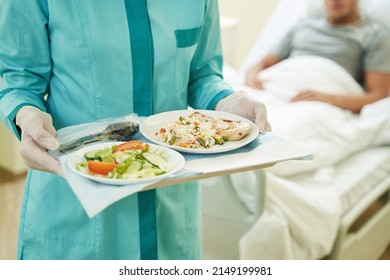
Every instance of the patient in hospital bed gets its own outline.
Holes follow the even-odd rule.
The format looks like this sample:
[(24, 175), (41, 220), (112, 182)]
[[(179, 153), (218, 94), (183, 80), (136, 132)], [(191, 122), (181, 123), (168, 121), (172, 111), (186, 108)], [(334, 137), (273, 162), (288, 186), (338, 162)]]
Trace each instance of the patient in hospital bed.
[(332, 60), (344, 68), (359, 84), (363, 85), (365, 90), (364, 94), (348, 93), (338, 93), (313, 90), (310, 86), (306, 89), (300, 91), (289, 101), (318, 101), (323, 102), (358, 113), (364, 105), (372, 103), (388, 96), (390, 85), (390, 35), (384, 27), (368, 18), (361, 18), (358, 7), (358, 0), (323, 0), (327, 16), (308, 17), (300, 21), (288, 32), (279, 45), (252, 67), (246, 74), (245, 81), (247, 85), (256, 89), (264, 89), (263, 82), (259, 76), (260, 72), (288, 58), (293, 58), (299, 56), (317, 56)]
[[(310, 151), (314, 155), (313, 159), (282, 162), (264, 170), (265, 182), (253, 179), (256, 172), (240, 173), (204, 181), (203, 196), (205, 202), (204, 215), (208, 217), (220, 217), (223, 224), (230, 224), (229, 215), (224, 216), (216, 211), (213, 195), (220, 197), (227, 184), (248, 213), (256, 213), (261, 203), (264, 210), (239, 239), (239, 257), (243, 259), (316, 259), (326, 257), (332, 250), (343, 216), (350, 207), (341, 196), (340, 186), (335, 184), (339, 174), (339, 165), (363, 151), (380, 146), (390, 145), (390, 93), (390, 22), (386, 11), (390, 8), (389, 1), (339, 0), (281, 0), (248, 57), (239, 71), (225, 66), (224, 77), (237, 88), (257, 98), (267, 106), (268, 118), (272, 126), (272, 133)], [(385, 26), (371, 20), (360, 7), (373, 8), (382, 15), (381, 20)], [(215, 232), (220, 224), (216, 223), (212, 234), (205, 237), (211, 248), (216, 241)], [(257, 192), (266, 186), (265, 203), (258, 201)], [(223, 209), (231, 215), (237, 213), (235, 208), (230, 209), (231, 202), (227, 201)], [(317, 13), (308, 13), (308, 7), (315, 5)], [(319, 3), (323, 3), (324, 11), (318, 14)], [(384, 173), (388, 175), (387, 165), (383, 164)], [(244, 218), (251, 220), (249, 214)], [(226, 228), (221, 234), (229, 232)]]
[(359, 0), (319, 0), (323, 5), (324, 12), (319, 15), (309, 15), (300, 19), (259, 61), (253, 61), (245, 76), (243, 89), (266, 104), (270, 122), (274, 133), (298, 145), (306, 147), (314, 153), (314, 161), (279, 164), (271, 170), (280, 175), (288, 175), (315, 170), (324, 166), (330, 166), (334, 164), (375, 141), (377, 129), (367, 123), (357, 122), (359, 114), (365, 106), (389, 97), (390, 87), (390, 33), (385, 27), (366, 16), (359, 9)]

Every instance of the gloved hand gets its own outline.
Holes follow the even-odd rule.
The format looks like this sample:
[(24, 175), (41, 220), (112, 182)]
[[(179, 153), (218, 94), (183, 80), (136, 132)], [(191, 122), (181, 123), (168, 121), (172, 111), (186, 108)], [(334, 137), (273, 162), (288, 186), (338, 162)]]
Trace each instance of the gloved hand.
[(48, 150), (55, 150), (59, 148), (59, 144), (55, 137), (56, 131), (52, 123), (52, 119), (50, 115), (32, 106), (24, 106), (16, 113), (16, 123), (20, 128), (22, 133), (21, 138), (21, 142), (20, 153), (26, 165), (33, 169), (55, 173), (64, 177), (65, 176), (59, 162), (48, 154)]
[(222, 111), (232, 113), (246, 118), (250, 120), (256, 124), (259, 129), (260, 133), (263, 133), (271, 131), (271, 127), (267, 119), (267, 114), (265, 105), (261, 102), (243, 92), (244, 91), (240, 91), (232, 94), (224, 98), (218, 102), (215, 109), (218, 111)]

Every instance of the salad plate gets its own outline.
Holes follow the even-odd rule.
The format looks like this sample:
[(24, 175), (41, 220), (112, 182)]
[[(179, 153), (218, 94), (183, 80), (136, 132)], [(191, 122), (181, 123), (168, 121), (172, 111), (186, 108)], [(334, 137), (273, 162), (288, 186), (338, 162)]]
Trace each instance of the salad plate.
[[(144, 119), (140, 124), (139, 129), (143, 136), (152, 142), (165, 147), (176, 150), (180, 152), (199, 154), (207, 154), (220, 153), (234, 150), (244, 146), (250, 143), (258, 137), (259, 131), (255, 124), (247, 119), (230, 113), (210, 110), (177, 110), (175, 111), (170, 111), (153, 115)], [(166, 130), (171, 130), (170, 125), (175, 122), (179, 122), (195, 113), (204, 114), (205, 116), (215, 120), (222, 119), (244, 124), (250, 127), (250, 131), (246, 136), (239, 140), (231, 141), (229, 140), (219, 145), (214, 144), (207, 148), (201, 147), (184, 147), (177, 145), (169, 144), (170, 140), (165, 141), (159, 136), (161, 129)], [(192, 132), (184, 132), (188, 134)], [(179, 132), (174, 131), (175, 134)]]
[(70, 169), (77, 174), (85, 178), (101, 183), (111, 185), (125, 185), (138, 184), (156, 181), (158, 181), (164, 178), (172, 175), (181, 169), (185, 163), (184, 157), (177, 151), (164, 147), (148, 143), (149, 147), (149, 154), (157, 152), (156, 153), (164, 155), (166, 162), (169, 166), (162, 174), (151, 176), (153, 177), (137, 178), (109, 178), (106, 176), (89, 172), (87, 167), (82, 168), (80, 165), (85, 166), (87, 162), (85, 155), (91, 152), (103, 150), (107, 148), (111, 148), (127, 142), (119, 142), (114, 141), (110, 142), (103, 142), (89, 145), (72, 153), (69, 157), (67, 163)]

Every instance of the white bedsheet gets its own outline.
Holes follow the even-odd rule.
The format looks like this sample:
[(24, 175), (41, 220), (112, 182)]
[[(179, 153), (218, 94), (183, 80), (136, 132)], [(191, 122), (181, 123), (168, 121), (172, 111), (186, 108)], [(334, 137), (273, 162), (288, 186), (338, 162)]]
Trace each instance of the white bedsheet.
[[(281, 163), (267, 169), (267, 196), (265, 212), (240, 241), (240, 258), (245, 259), (317, 259), (323, 257), (329, 253), (333, 245), (342, 211), (340, 200), (334, 185), (335, 165), (355, 152), (370, 146), (386, 122), (386, 118), (364, 119), (345, 110), (320, 102), (288, 102), (299, 90), (310, 89), (339, 94), (349, 94), (358, 95), (363, 93), (362, 89), (347, 72), (334, 62), (323, 58), (302, 56), (290, 59), (268, 69), (260, 75), (266, 85), (263, 92), (235, 84), (235, 88), (240, 88), (266, 103), (271, 124), (274, 133), (311, 151), (315, 158), (311, 161), (290, 161)], [(251, 202), (252, 190), (235, 188), (237, 195), (248, 208), (255, 207)], [(300, 179), (292, 180), (292, 175)]]

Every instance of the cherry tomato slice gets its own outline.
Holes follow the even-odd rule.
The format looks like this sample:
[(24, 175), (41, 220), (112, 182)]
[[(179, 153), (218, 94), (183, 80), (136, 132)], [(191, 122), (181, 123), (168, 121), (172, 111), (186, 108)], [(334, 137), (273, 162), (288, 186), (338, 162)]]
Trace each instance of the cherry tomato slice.
[(113, 163), (109, 163), (97, 161), (88, 161), (88, 169), (95, 174), (106, 175), (111, 171), (119, 165)]
[(139, 149), (143, 151), (149, 148), (149, 146), (147, 143), (137, 140), (132, 140), (118, 145), (114, 151), (114, 153), (117, 152), (127, 150), (135, 150)]

